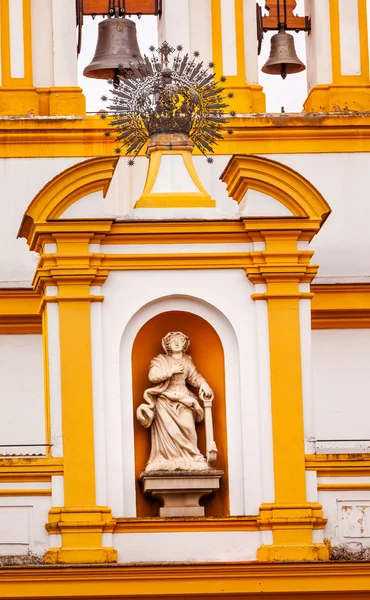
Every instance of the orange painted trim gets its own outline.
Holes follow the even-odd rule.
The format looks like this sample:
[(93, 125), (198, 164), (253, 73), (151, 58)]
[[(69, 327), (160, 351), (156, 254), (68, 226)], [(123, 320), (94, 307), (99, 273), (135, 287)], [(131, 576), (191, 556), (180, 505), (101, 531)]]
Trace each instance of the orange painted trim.
[(111, 157), (106, 158), (96, 158), (78, 163), (60, 173), (45, 185), (43, 189), (37, 194), (28, 207), (23, 219), (18, 233), (18, 237), (28, 237), (35, 221), (44, 222), (49, 219), (57, 219), (68, 207), (81, 198), (86, 195), (97, 191), (101, 191), (105, 192), (112, 178), (118, 159)]
[(323, 484), (318, 483), (317, 487), (318, 491), (370, 491), (370, 484), (364, 484), (348, 483), (342, 484), (338, 483), (328, 484), (327, 483)]
[[(215, 151), (216, 155), (242, 154), (247, 148), (249, 153), (258, 154), (368, 152), (370, 148), (370, 113), (362, 111), (360, 115), (353, 113), (318, 112), (293, 114), (253, 114), (232, 120), (233, 135), (221, 140)], [(114, 142), (103, 135), (107, 128), (99, 117), (90, 115), (85, 119), (81, 117), (66, 119), (62, 117), (47, 117), (0, 119), (0, 157), (20, 158), (75, 157), (87, 158), (93, 156), (114, 158)], [(200, 155), (195, 148), (194, 155)]]
[(320, 454), (318, 455), (305, 455), (305, 467), (307, 471), (316, 471), (318, 477), (349, 477), (370, 476), (370, 454)]
[[(227, 185), (228, 195), (240, 204), (248, 190), (255, 190), (266, 194), (274, 198), (288, 208), (295, 217), (318, 221), (321, 226), (332, 210), (318, 190), (306, 179), (296, 171), (284, 164), (261, 156), (256, 156), (249, 154), (240, 155), (234, 154), (229, 161), (219, 178)], [(278, 219), (279, 222), (290, 219)], [(265, 220), (270, 222), (271, 218)]]
[(64, 471), (63, 464), (63, 458), (0, 458), (0, 483), (10, 482), (14, 483), (23, 482), (36, 482), (51, 481), (51, 476), (62, 476)]
[(0, 288), (0, 334), (42, 334), (42, 318), (39, 312), (40, 296), (31, 289), (13, 288)]
[(182, 519), (178, 518), (165, 519), (157, 518), (140, 518), (116, 519), (116, 524), (113, 531), (114, 534), (129, 533), (154, 533), (177, 532), (199, 532), (204, 531), (209, 532), (214, 531), (218, 532), (223, 531), (259, 531), (258, 517), (254, 516), (248, 516), (246, 517), (231, 517), (219, 518), (215, 517), (203, 518), (186, 518)]
[(311, 286), (311, 290), (314, 294), (312, 302), (312, 329), (355, 329), (370, 328), (370, 283), (354, 283), (352, 284), (315, 284)]
[(226, 600), (233, 598), (256, 600), (261, 597), (297, 599), (304, 595), (305, 600), (323, 600), (328, 596), (337, 600), (361, 600), (367, 596), (370, 588), (370, 572), (368, 563), (286, 563), (272, 564), (251, 562), (235, 563), (222, 563), (151, 565), (106, 565), (49, 567), (14, 567), (1, 569), (0, 597), (16, 600), (33, 600), (37, 598), (52, 598), (59, 597), (76, 600), (86, 598), (97, 600), (103, 598), (125, 598), (130, 599), (147, 597), (159, 600), (169, 597), (181, 599), (186, 598), (205, 599), (222, 597)]
[(33, 496), (52, 496), (52, 489), (47, 489), (37, 488), (35, 489), (0, 489), (0, 497), (12, 497)]

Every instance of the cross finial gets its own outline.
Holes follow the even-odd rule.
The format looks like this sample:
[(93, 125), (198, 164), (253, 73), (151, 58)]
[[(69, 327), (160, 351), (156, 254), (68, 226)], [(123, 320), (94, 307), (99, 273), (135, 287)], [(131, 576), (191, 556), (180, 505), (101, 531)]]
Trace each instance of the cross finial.
[(167, 66), (169, 62), (169, 56), (176, 50), (170, 46), (167, 42), (168, 41), (164, 41), (157, 51), (163, 58), (165, 65)]

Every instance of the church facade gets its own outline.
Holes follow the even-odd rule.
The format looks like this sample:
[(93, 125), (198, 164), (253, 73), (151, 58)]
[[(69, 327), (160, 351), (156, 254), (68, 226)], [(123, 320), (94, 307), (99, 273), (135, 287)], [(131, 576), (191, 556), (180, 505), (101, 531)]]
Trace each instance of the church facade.
[[(308, 93), (302, 113), (266, 114), (265, 94), (259, 83), (256, 4), (254, 0), (163, 0), (158, 21), (159, 42), (175, 47), (181, 41), (185, 52), (198, 54), (224, 76), (232, 131), (219, 140), (211, 164), (182, 138), (159, 137), (129, 165), (127, 157), (118, 155), (102, 115), (86, 115), (84, 94), (77, 83), (76, 0), (0, 0), (0, 171), (1, 175), (0, 334), (0, 597), (5, 598), (247, 598), (270, 597), (345, 598), (370, 597), (370, 403), (370, 315), (369, 208), (370, 96), (367, 0), (306, 0), (311, 33), (306, 33)], [(286, 1), (291, 14), (297, 3)], [(270, 0), (270, 16), (277, 3)]]

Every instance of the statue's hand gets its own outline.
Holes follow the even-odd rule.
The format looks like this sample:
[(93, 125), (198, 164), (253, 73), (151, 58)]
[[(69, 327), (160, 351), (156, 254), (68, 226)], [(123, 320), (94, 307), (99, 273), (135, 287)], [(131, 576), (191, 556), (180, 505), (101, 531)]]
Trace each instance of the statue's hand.
[(184, 366), (181, 364), (174, 364), (171, 369), (172, 370), (172, 374), (177, 374), (184, 373)]
[(204, 381), (200, 386), (199, 392), (199, 396), (202, 398), (208, 399), (209, 400), (213, 400), (214, 396), (214, 393), (212, 389), (208, 384), (208, 383)]

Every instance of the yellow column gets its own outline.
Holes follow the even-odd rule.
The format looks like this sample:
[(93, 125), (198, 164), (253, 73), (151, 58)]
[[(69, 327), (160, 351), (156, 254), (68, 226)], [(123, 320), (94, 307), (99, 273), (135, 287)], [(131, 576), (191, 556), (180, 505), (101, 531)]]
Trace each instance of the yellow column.
[[(50, 75), (49, 87), (38, 87), (37, 81), (40, 71), (47, 69), (44, 62), (45, 54), (54, 58), (55, 50), (56, 29), (60, 27), (59, 38), (64, 35), (65, 30), (70, 30), (69, 24), (71, 19), (74, 27), (74, 8), (73, 15), (66, 17), (66, 23), (61, 23), (61, 19), (56, 18), (53, 24), (44, 16), (48, 14), (49, 7), (49, 0), (43, 0), (44, 4), (35, 4), (30, 0), (0, 0), (0, 116), (24, 116), (29, 117), (43, 115), (49, 116), (64, 115), (85, 115), (85, 98), (80, 87), (53, 84), (53, 74)], [(36, 51), (35, 46), (44, 36), (51, 42), (40, 50)], [(66, 44), (75, 44), (72, 28), (72, 35)], [(54, 5), (59, 8), (63, 3), (62, 14), (66, 4), (62, 2)], [(67, 49), (71, 52), (70, 45)], [(72, 51), (76, 51), (74, 45)]]
[[(0, 115), (19, 115), (32, 116), (38, 114), (38, 96), (32, 84), (32, 45), (31, 22), (31, 0), (22, 0), (20, 14), (11, 13), (11, 7), (8, 0), (0, 0), (0, 54), (1, 60)], [(23, 48), (19, 40), (12, 40), (11, 36), (23, 36)], [(18, 54), (18, 68), (14, 68), (15, 54)], [(13, 23), (17, 20), (17, 26)]]
[(314, 529), (322, 529), (325, 525), (320, 504), (306, 502), (303, 411), (299, 301), (312, 295), (298, 291), (300, 282), (309, 282), (318, 270), (309, 264), (312, 253), (307, 251), (297, 251), (297, 242), (302, 232), (296, 231), (261, 232), (266, 244), (266, 251), (253, 254), (254, 265), (247, 268), (247, 276), (255, 283), (266, 283), (266, 293), (254, 295), (255, 301), (268, 300), (271, 394), (274, 467), (275, 503), (263, 504), (260, 509), (260, 528), (273, 531), (273, 544), (261, 546), (258, 552), (258, 559), (264, 561), (306, 561), (329, 560), (329, 551), (326, 545), (313, 542), (312, 535)]
[[(256, 81), (247, 81), (246, 49), (245, 45), (251, 36), (245, 30), (245, 23), (251, 22), (248, 14), (246, 19), (244, 12), (249, 5), (242, 0), (228, 0), (224, 6), (229, 9), (234, 3), (235, 23), (236, 56), (236, 72), (229, 74), (224, 68), (224, 55), (228, 50), (230, 40), (229, 36), (234, 34), (231, 29), (227, 36), (222, 33), (222, 0), (212, 0), (212, 35), (213, 57), (216, 74), (224, 75), (227, 79), (224, 85), (227, 92), (233, 93), (234, 97), (228, 100), (231, 109), (238, 113), (266, 112), (266, 104), (262, 86), (257, 84), (257, 38), (256, 27), (252, 28), (256, 37), (252, 42), (255, 49), (255, 57), (251, 55), (251, 60), (255, 60), (256, 66), (255, 73), (252, 78)], [(253, 0), (253, 19), (255, 16), (255, 4)]]
[[(312, 59), (319, 63), (323, 53), (331, 55), (331, 73), (327, 75), (327, 81), (322, 81), (322, 75), (318, 82), (310, 91), (307, 99), (304, 104), (304, 110), (311, 112), (366, 111), (370, 110), (369, 46), (368, 41), (367, 14), (367, 0), (316, 0), (309, 0), (312, 4), (323, 1), (328, 4), (328, 25), (331, 29), (329, 38), (325, 31), (320, 31), (320, 22), (313, 20), (312, 27), (316, 29), (314, 35), (319, 39)], [(326, 35), (329, 46), (326, 51), (324, 45), (320, 45), (320, 37)], [(325, 27), (326, 23), (321, 23), (321, 27)], [(308, 52), (308, 61), (311, 56)]]
[[(51, 548), (44, 557), (46, 563), (104, 563), (117, 561), (117, 552), (112, 548), (102, 546), (102, 533), (113, 531), (113, 522), (110, 508), (96, 505), (94, 451), (94, 428), (92, 374), (90, 307), (91, 301), (102, 301), (101, 297), (91, 296), (90, 285), (94, 281), (96, 273), (90, 266), (90, 257), (88, 247), (90, 235), (85, 234), (77, 235), (64, 234), (56, 237), (58, 253), (52, 256), (42, 255), (35, 281), (37, 286), (47, 282), (58, 286), (58, 295), (53, 297), (44, 296), (45, 302), (57, 302), (59, 309), (59, 337), (61, 376), (63, 453), (64, 467), (64, 507), (53, 507), (49, 513), (48, 531), (53, 534), (60, 533), (62, 537), (62, 548)], [(56, 339), (48, 343), (59, 343)]]

